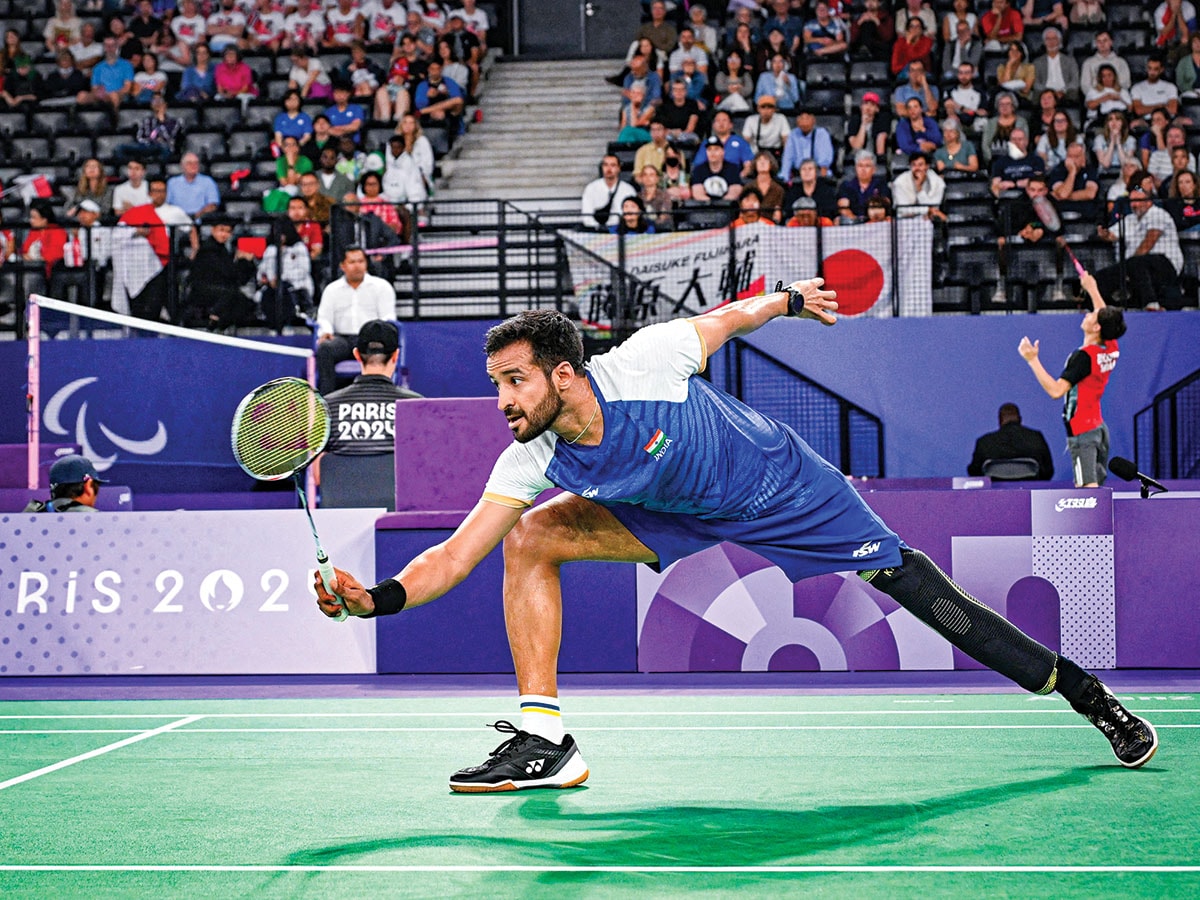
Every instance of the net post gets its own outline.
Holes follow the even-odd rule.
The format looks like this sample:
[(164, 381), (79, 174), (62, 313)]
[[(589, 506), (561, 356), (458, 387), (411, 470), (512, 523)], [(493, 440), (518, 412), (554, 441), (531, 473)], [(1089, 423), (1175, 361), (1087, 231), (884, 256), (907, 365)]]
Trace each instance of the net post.
[(27, 416), (27, 487), (35, 491), (39, 486), (38, 472), (40, 449), (40, 295), (30, 293), (25, 310), (27, 326), (27, 385), (26, 394)]

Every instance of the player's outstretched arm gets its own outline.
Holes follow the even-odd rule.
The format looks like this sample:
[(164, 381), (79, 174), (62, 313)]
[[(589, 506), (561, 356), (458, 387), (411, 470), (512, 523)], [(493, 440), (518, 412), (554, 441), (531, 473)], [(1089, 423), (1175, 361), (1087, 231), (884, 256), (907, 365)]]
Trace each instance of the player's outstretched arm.
[(1094, 276), (1089, 272), (1085, 271), (1080, 277), (1080, 283), (1082, 288), (1092, 301), (1093, 311), (1099, 311), (1107, 306), (1099, 290)]
[(786, 315), (814, 319), (826, 325), (834, 325), (837, 319), (833, 314), (837, 309), (836, 292), (823, 289), (824, 279), (814, 278), (794, 282), (786, 288), (775, 292), (729, 303), (702, 315), (691, 319), (704, 340), (709, 356), (729, 339), (753, 332), (774, 318)]
[(1046, 370), (1039, 357), (1039, 342), (1035, 341), (1031, 342), (1027, 336), (1022, 338), (1018, 348), (1020, 354), (1029, 365), (1039, 383), (1050, 397), (1056, 399), (1060, 398), (1070, 390), (1071, 383), (1061, 378), (1055, 378)]
[[(377, 612), (398, 612), (398, 608), (385, 608), (398, 603), (403, 608), (424, 604), (444, 594), (463, 580), (500, 542), (518, 521), (523, 511), (481, 500), (454, 533), (443, 542), (423, 552), (406, 565), (400, 573), (372, 588), (366, 588), (351, 574), (335, 568), (336, 580), (334, 591), (345, 600), (346, 609), (352, 617), (377, 615), (376, 602), (382, 590), (387, 602)], [(314, 581), (320, 610), (332, 619), (342, 608), (324, 586), (317, 572)]]

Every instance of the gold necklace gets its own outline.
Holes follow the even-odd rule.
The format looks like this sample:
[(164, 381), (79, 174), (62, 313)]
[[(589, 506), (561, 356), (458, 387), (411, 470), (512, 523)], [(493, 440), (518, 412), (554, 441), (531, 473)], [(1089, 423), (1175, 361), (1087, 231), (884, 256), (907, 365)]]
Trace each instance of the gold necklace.
[(581, 432), (574, 439), (565, 442), (569, 445), (572, 445), (582, 438), (592, 425), (599, 411), (599, 404), (597, 400), (593, 414)]

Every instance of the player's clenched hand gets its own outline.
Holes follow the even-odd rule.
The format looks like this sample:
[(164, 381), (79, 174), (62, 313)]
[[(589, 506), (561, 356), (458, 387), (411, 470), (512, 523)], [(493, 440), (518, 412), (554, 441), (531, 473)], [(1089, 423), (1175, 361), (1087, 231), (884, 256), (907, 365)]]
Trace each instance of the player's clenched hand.
[(799, 305), (793, 301), (793, 314), (801, 318), (814, 319), (826, 325), (834, 325), (837, 320), (833, 314), (838, 308), (835, 291), (821, 289), (824, 283), (823, 277), (794, 281), (787, 289), (800, 293), (803, 299), (803, 308), (795, 308)]
[(1039, 349), (1039, 342), (1035, 341), (1031, 342), (1027, 336), (1022, 338), (1018, 348), (1020, 354), (1028, 363), (1034, 360), (1038, 357)]
[[(343, 570), (335, 568), (335, 582), (332, 587), (345, 603), (345, 610), (352, 616), (361, 616), (374, 611), (374, 602), (364, 586), (351, 575)], [(314, 574), (314, 586), (317, 596), (317, 605), (327, 617), (334, 618), (342, 611), (343, 607), (336, 597), (328, 592), (318, 569)]]

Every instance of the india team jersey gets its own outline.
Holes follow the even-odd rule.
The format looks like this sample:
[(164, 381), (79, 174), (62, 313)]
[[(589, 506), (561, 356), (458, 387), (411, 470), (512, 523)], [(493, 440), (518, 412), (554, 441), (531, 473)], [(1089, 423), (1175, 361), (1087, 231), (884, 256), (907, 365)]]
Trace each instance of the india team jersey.
[(762, 510), (783, 481), (794, 473), (800, 462), (779, 426), (694, 376), (705, 366), (705, 349), (693, 323), (683, 319), (642, 329), (619, 348), (595, 358), (585, 367), (600, 403), (605, 432), (600, 446), (572, 445), (548, 431), (528, 444), (513, 443), (498, 460), (487, 489), (488, 494), (530, 503), (540, 491), (555, 485), (602, 504), (629, 503), (656, 510), (720, 518), (747, 518)]
[(900, 541), (866, 506), (841, 473), (809, 448), (792, 429), (757, 412), (696, 376), (706, 364), (706, 348), (693, 322), (681, 319), (641, 329), (620, 347), (593, 359), (585, 366), (603, 416), (603, 439), (598, 446), (571, 444), (548, 431), (526, 444), (514, 443), (500, 455), (485, 488), (484, 500), (514, 507), (529, 505), (541, 491), (556, 486), (605, 506), (665, 564), (725, 539), (750, 547), (780, 566), (794, 580), (820, 573), (898, 565)]

